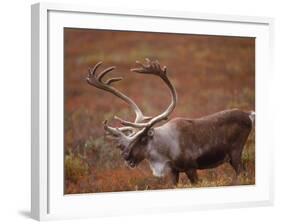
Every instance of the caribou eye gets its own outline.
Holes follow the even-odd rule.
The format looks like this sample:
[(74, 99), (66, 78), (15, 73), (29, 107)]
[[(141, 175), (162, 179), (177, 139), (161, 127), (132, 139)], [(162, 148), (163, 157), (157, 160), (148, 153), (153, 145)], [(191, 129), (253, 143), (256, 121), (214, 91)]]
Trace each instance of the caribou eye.
[(147, 133), (147, 134), (149, 137), (153, 137), (154, 135), (154, 130), (153, 129), (149, 129)]
[(141, 138), (140, 141), (142, 144), (146, 144), (147, 142), (147, 137), (145, 136)]

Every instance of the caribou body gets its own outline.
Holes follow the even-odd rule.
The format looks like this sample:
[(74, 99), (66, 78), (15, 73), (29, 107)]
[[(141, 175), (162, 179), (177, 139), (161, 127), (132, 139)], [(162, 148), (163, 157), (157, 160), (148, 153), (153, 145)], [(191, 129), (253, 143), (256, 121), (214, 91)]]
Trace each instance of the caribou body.
[[(169, 116), (175, 108), (177, 100), (177, 95), (174, 87), (167, 77), (167, 71), (166, 67), (161, 68), (160, 64), (156, 61), (147, 60), (146, 64), (138, 63), (141, 67), (130, 70), (138, 73), (155, 75), (160, 77), (168, 87), (170, 91), (172, 100), (167, 109), (162, 113), (157, 116), (153, 117), (144, 116), (139, 108), (132, 99), (120, 92), (110, 84), (119, 81), (123, 78), (110, 78), (105, 82), (102, 78), (116, 67), (111, 67), (97, 74), (97, 69), (102, 63), (98, 63), (93, 69), (90, 69), (87, 79), (89, 84), (109, 92), (123, 100), (134, 110), (136, 117), (134, 122), (127, 121), (115, 116), (114, 118), (120, 121), (122, 127), (113, 127), (109, 126), (107, 121), (104, 122), (104, 128), (107, 134), (116, 141), (116, 145), (121, 151), (123, 157), (130, 167), (135, 167), (142, 161), (147, 159), (154, 175), (160, 177), (165, 177), (173, 184), (177, 184), (180, 172), (185, 172), (192, 183), (196, 183), (198, 179), (196, 170), (213, 168), (225, 162), (229, 162), (234, 169), (237, 175), (241, 172), (243, 166), (241, 158), (243, 149), (253, 125), (255, 114), (254, 112), (247, 112), (236, 109), (226, 110), (196, 119), (180, 118), (175, 118), (168, 121)], [(167, 121), (162, 126), (155, 125), (161, 121)]]

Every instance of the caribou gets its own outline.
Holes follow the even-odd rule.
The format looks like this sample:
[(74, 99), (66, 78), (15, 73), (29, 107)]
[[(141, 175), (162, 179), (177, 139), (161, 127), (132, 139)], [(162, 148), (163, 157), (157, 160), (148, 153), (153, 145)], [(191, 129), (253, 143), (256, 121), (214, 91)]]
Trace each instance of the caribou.
[(242, 151), (253, 126), (255, 115), (255, 111), (244, 111), (237, 109), (229, 109), (195, 119), (177, 117), (169, 120), (169, 117), (175, 108), (177, 101), (177, 96), (176, 89), (168, 78), (166, 66), (161, 66), (157, 60), (152, 60), (146, 59), (146, 63), (136, 62), (139, 67), (131, 69), (130, 71), (145, 75), (153, 75), (157, 76), (165, 83), (169, 90), (171, 97), (171, 102), (165, 111), (154, 117), (149, 116), (145, 116), (135, 102), (130, 98), (115, 88), (112, 84), (121, 80), (123, 77), (114, 77), (104, 80), (105, 75), (115, 69), (115, 67), (110, 67), (98, 73), (97, 70), (101, 66), (102, 62), (97, 63), (93, 68), (90, 68), (86, 79), (88, 84), (105, 91), (109, 92), (122, 100), (128, 104), (135, 114), (134, 121), (125, 120), (117, 116), (113, 117), (120, 123), (119, 127), (110, 126), (107, 120), (104, 121), (104, 128), (106, 136), (114, 140), (128, 166), (135, 168), (142, 160), (147, 160), (154, 176), (163, 177), (173, 186), (177, 184), (179, 180), (179, 175), (182, 171), (186, 174), (192, 184), (197, 183), (198, 179), (197, 170), (214, 168), (224, 163), (228, 162), (233, 168), (237, 177), (243, 169), (242, 158)]

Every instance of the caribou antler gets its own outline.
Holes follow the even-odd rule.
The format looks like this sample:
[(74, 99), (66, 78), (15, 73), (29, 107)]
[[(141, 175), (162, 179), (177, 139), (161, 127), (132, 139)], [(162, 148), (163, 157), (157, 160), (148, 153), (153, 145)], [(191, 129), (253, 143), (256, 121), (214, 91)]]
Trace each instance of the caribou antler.
[(142, 122), (151, 118), (151, 117), (144, 116), (140, 109), (132, 99), (120, 92), (110, 85), (114, 82), (117, 82), (123, 79), (122, 77), (116, 77), (107, 79), (109, 80), (104, 81), (102, 80), (105, 75), (111, 71), (115, 69), (115, 67), (113, 66), (108, 68), (104, 70), (98, 74), (96, 72), (98, 68), (102, 63), (103, 62), (100, 62), (95, 65), (93, 69), (89, 68), (89, 73), (87, 78), (87, 82), (91, 85), (92, 85), (98, 88), (109, 92), (120, 98), (128, 104), (134, 111), (136, 116), (134, 121), (135, 123)]
[(148, 129), (160, 121), (168, 119), (168, 117), (172, 112), (174, 109), (176, 105), (177, 100), (177, 96), (176, 91), (174, 87), (169, 80), (167, 76), (167, 69), (165, 65), (162, 69), (157, 59), (156, 61), (152, 61), (148, 59), (146, 59), (146, 64), (143, 64), (138, 61), (135, 62), (140, 65), (140, 67), (131, 69), (131, 71), (144, 74), (150, 74), (158, 76), (165, 82), (168, 87), (169, 87), (172, 99), (171, 103), (165, 111), (157, 116), (152, 118), (152, 119), (145, 123), (137, 122), (132, 122), (126, 121), (118, 117), (114, 117), (117, 119), (124, 125), (136, 128), (145, 128), (146, 131)]
[[(139, 108), (133, 100), (117, 90), (110, 85), (113, 83), (122, 80), (122, 77), (109, 78), (109, 79), (103, 82), (103, 78), (106, 74), (115, 69), (115, 67), (110, 67), (104, 70), (98, 74), (96, 72), (98, 68), (102, 63), (101, 61), (95, 65), (93, 69), (89, 69), (89, 73), (87, 78), (87, 82), (92, 85), (98, 88), (109, 92), (120, 98), (128, 104), (135, 111), (136, 117), (134, 122), (127, 121), (120, 118), (116, 116), (113, 117), (118, 120), (119, 120), (124, 127), (120, 127), (118, 128), (109, 126), (107, 121), (104, 122), (104, 127), (105, 131), (111, 135), (111, 137), (118, 140), (120, 145), (126, 146), (130, 145), (143, 133), (149, 130), (152, 126), (161, 121), (168, 119), (168, 117), (172, 112), (176, 106), (177, 98), (176, 90), (175, 89), (169, 80), (167, 76), (167, 68), (164, 66), (162, 69), (158, 61), (151, 61), (148, 59), (146, 59), (147, 64), (143, 64), (137, 61), (136, 63), (141, 66), (137, 68), (131, 69), (131, 71), (144, 74), (150, 74), (158, 76), (162, 79), (169, 88), (171, 94), (172, 100), (169, 106), (164, 112), (153, 118), (145, 116), (143, 114)], [(149, 120), (148, 123), (144, 121)]]
[(159, 76), (163, 78), (165, 78), (167, 73), (167, 67), (165, 66), (164, 65), (162, 69), (158, 61), (159, 60), (151, 61), (150, 59), (146, 58), (145, 61), (146, 59), (147, 64), (144, 64), (138, 61), (136, 61), (136, 64), (140, 65), (140, 67), (131, 69), (131, 71), (139, 73), (150, 74)]

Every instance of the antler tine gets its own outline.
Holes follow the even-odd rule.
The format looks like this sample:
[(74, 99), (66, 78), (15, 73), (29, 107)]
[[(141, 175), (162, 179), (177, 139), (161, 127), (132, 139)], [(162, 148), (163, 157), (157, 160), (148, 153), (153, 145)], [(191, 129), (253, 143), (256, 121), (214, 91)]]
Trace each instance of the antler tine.
[(110, 85), (111, 83), (123, 80), (123, 78), (121, 77), (114, 77), (116, 78), (111, 78), (107, 80), (104, 82), (106, 85)]
[[(127, 136), (122, 132), (127, 130), (124, 130), (126, 129), (120, 130), (120, 128), (114, 128), (109, 126), (108, 124), (108, 120), (106, 120), (103, 122), (105, 131), (109, 132), (112, 135), (116, 137), (120, 137), (121, 136), (126, 138)], [(128, 128), (130, 128), (129, 126)]]
[(115, 66), (112, 66), (102, 71), (97, 77), (98, 81), (101, 82), (102, 82), (102, 79), (106, 74), (115, 69)]
[(139, 123), (127, 121), (117, 116), (114, 116), (114, 119), (118, 120), (122, 125), (127, 126), (133, 127), (136, 128), (142, 128), (147, 126), (147, 123)]
[(97, 63), (92, 70), (91, 69), (89, 74), (91, 75), (95, 75), (95, 73), (98, 68), (103, 62), (101, 61)]
[(108, 125), (108, 121), (106, 119), (103, 123), (104, 125), (104, 129), (109, 135), (111, 139), (119, 140), (121, 139), (126, 142), (128, 143), (136, 137), (134, 136), (138, 134), (135, 129), (136, 128), (129, 127), (125, 127), (115, 128)]

